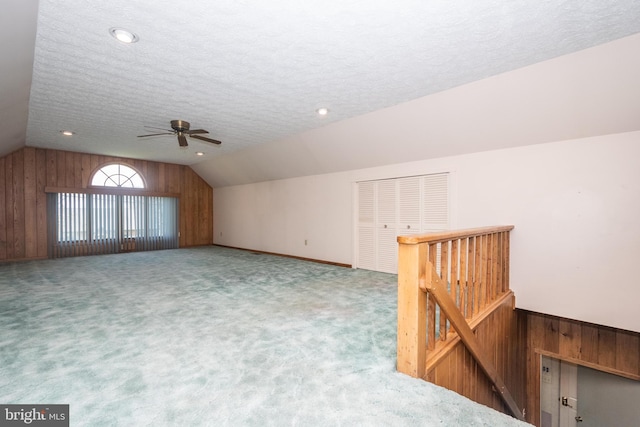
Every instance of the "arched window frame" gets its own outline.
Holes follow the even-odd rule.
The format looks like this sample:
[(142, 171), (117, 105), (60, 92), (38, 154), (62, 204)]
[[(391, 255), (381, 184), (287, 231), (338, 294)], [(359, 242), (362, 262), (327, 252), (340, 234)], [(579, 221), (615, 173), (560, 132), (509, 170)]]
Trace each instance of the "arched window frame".
[[(117, 162), (103, 164), (92, 173), (89, 182), (89, 187), (96, 188), (119, 188), (142, 189), (147, 188), (146, 181), (142, 173), (131, 165)], [(101, 174), (104, 176), (104, 184), (96, 184), (94, 182)], [(110, 171), (113, 167), (117, 167), (117, 171)], [(111, 180), (112, 185), (107, 185), (108, 180)], [(138, 177), (140, 183), (136, 182)], [(118, 179), (113, 179), (116, 175)]]

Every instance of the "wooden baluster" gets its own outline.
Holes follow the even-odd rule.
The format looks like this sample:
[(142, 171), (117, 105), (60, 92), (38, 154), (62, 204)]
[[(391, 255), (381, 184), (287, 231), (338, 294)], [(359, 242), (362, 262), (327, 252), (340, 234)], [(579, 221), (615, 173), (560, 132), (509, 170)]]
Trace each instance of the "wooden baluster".
[(459, 266), (459, 239), (454, 239), (451, 243), (451, 266), (450, 270), (451, 272), (450, 277), (451, 289), (450, 293), (453, 300), (456, 305), (460, 308), (458, 296), (459, 276), (458, 270)]
[[(428, 296), (427, 305), (427, 349), (431, 350), (435, 349), (435, 345), (436, 331), (438, 327), (438, 323), (436, 317), (436, 307), (435, 298)], [(428, 245), (428, 259), (435, 268), (436, 264), (437, 256), (437, 244), (433, 243)]]
[(481, 307), (481, 295), (482, 287), (481, 289), (482, 275), (482, 236), (476, 236), (475, 241), (474, 266), (474, 316), (478, 313)]
[(504, 233), (497, 233), (498, 245), (497, 268), (497, 280), (498, 286), (497, 290), (498, 296), (505, 292), (504, 285)]
[(476, 311), (476, 306), (475, 283), (476, 259), (475, 255), (476, 251), (476, 237), (470, 237), (468, 247), (468, 260), (469, 264), (468, 269), (469, 301), (469, 313), (468, 315), (470, 319), (475, 315)]
[[(443, 283), (447, 284), (449, 275), (449, 241), (441, 242), (441, 260), (440, 277)], [(439, 324), (440, 332), (439, 337), (440, 341), (446, 341), (447, 337), (447, 326), (446, 328), (447, 321), (446, 316), (444, 312), (441, 307), (439, 315)]]
[(466, 318), (470, 317), (468, 306), (468, 298), (467, 275), (468, 253), (468, 239), (465, 238), (460, 240), (460, 271), (459, 275), (460, 287), (459, 286), (460, 291), (459, 296), (460, 294), (459, 308), (460, 306), (461, 311)]
[(510, 285), (509, 281), (510, 273), (510, 234), (507, 230), (504, 234), (505, 235), (504, 262), (504, 267), (505, 265), (504, 272), (505, 270), (503, 281), (504, 279), (504, 287), (505, 291), (510, 290)]
[(500, 241), (500, 236), (498, 233), (494, 233), (494, 275), (494, 293), (493, 300), (494, 302), (501, 293), (502, 293), (501, 288), (501, 270), (500, 272), (501, 264)]
[(490, 259), (489, 252), (489, 240), (487, 234), (481, 236), (482, 244), (482, 257), (481, 262), (482, 266), (481, 283), (482, 297), (480, 302), (481, 304), (481, 308), (484, 309), (488, 305), (490, 298), (490, 289), (489, 285), (490, 273), (489, 263)]
[(493, 233), (488, 235), (489, 241), (489, 255), (488, 259), (489, 265), (488, 264), (489, 270), (489, 294), (488, 305), (495, 300), (497, 292), (497, 282), (496, 267), (497, 257), (496, 248), (497, 250), (496, 241), (497, 235)]

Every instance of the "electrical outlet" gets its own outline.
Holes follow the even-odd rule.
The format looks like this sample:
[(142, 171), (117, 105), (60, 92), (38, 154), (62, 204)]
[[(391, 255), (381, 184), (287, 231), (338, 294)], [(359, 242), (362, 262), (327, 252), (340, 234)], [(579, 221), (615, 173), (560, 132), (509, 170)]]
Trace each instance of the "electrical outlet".
[(305, 246), (309, 245), (308, 244), (308, 242), (306, 238), (304, 242)]

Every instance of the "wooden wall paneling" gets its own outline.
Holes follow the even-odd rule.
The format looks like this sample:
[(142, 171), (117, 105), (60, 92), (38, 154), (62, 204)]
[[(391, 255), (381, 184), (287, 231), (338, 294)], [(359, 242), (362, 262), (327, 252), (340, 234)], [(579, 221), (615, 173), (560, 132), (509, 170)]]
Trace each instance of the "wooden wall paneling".
[(87, 183), (83, 180), (82, 159), (85, 155), (78, 153), (73, 153), (73, 166), (74, 170), (73, 175), (74, 183), (73, 188), (87, 188)]
[(40, 149), (36, 149), (36, 226), (37, 246), (36, 257), (43, 258), (47, 256), (47, 229), (46, 206), (46, 194), (40, 190), (46, 187), (47, 179), (47, 168), (48, 164), (46, 154), (46, 150)]
[(607, 328), (599, 328), (598, 344), (599, 348), (598, 355), (598, 364), (610, 368), (615, 368), (616, 364), (616, 334), (615, 330)]
[(640, 340), (640, 335), (618, 330), (616, 333), (616, 357), (615, 368), (618, 370), (631, 373), (640, 373), (639, 369), (640, 369), (638, 353), (629, 350), (638, 348)]
[[(510, 390), (513, 389), (514, 384), (511, 380), (512, 374), (510, 363), (510, 343), (509, 339), (511, 335), (510, 331), (513, 326), (511, 318), (516, 316), (511, 307), (507, 307), (507, 311), (502, 306), (499, 313), (500, 318), (498, 324), (498, 329), (499, 335), (495, 337), (496, 358), (496, 366), (498, 367), (498, 371)], [(521, 408), (523, 402), (518, 402), (518, 406)], [(496, 282), (497, 287), (499, 282)], [(514, 398), (517, 397), (514, 393)]]
[(6, 165), (7, 163), (6, 158), (0, 158), (0, 204), (5, 207), (0, 213), (0, 260), (7, 259), (7, 225), (6, 213), (8, 204), (7, 197), (7, 190), (8, 186), (6, 180), (7, 176)]
[(157, 175), (156, 188), (157, 191), (165, 192), (168, 191), (166, 186), (165, 169), (165, 164), (161, 163), (158, 166), (158, 171)]
[(120, 162), (127, 165), (132, 165), (132, 164), (131, 160), (123, 158), (122, 159), (111, 156), (105, 156), (104, 159), (105, 159), (105, 163), (118, 163)]
[(188, 203), (189, 209), (187, 214), (188, 224), (187, 228), (188, 232), (189, 242), (188, 241), (189, 246), (193, 245), (197, 241), (198, 225), (197, 217), (193, 214), (197, 211), (197, 201), (194, 194), (196, 191), (196, 186), (195, 179), (189, 167), (184, 167), (183, 169), (186, 185), (186, 192), (188, 195)]
[(579, 324), (575, 322), (564, 320), (566, 319), (559, 319), (559, 353), (569, 357), (578, 359), (581, 358), (581, 328)]
[[(512, 307), (511, 301), (506, 302), (474, 329), (474, 336), (481, 342), (483, 347), (513, 396), (519, 407), (523, 408), (526, 404), (526, 364), (524, 360), (525, 355), (524, 351), (517, 352), (518, 343), (513, 342), (513, 338), (524, 337), (526, 333), (523, 323), (518, 321), (518, 316)], [(508, 408), (493, 388), (491, 381), (477, 364), (462, 342), (458, 342), (451, 351), (426, 373), (425, 378), (429, 381), (457, 392), (475, 401), (506, 413), (510, 413)]]
[[(131, 166), (142, 175), (142, 176), (147, 177), (147, 169), (146, 165), (148, 162), (142, 160), (136, 159), (132, 162)], [(153, 187), (151, 186), (146, 187), (150, 189)]]
[(191, 239), (192, 227), (189, 226), (188, 215), (192, 211), (191, 200), (189, 196), (190, 183), (183, 167), (180, 168), (181, 184), (181, 193), (186, 195), (181, 198), (180, 220), (181, 224), (181, 240), (180, 242), (181, 246), (186, 247), (190, 245)]
[[(207, 196), (208, 191), (203, 185), (203, 181), (192, 169), (191, 172), (195, 178), (197, 185), (197, 198), (196, 196), (197, 210), (199, 212), (207, 212), (208, 203)], [(200, 245), (205, 243), (207, 238), (207, 234), (210, 229), (207, 223), (207, 216), (199, 214), (197, 218), (198, 219), (199, 229), (198, 235), (197, 244)]]
[(54, 150), (40, 150), (45, 152), (46, 164), (46, 186), (54, 187), (58, 185), (57, 176), (57, 152)]
[(204, 182), (199, 176), (198, 178), (200, 183), (201, 193), (199, 199), (202, 206), (201, 207), (200, 211), (206, 213), (206, 215), (200, 215), (200, 219), (202, 228), (200, 236), (201, 238), (200, 244), (212, 244), (213, 228), (213, 223), (212, 219), (213, 215), (212, 205), (213, 197), (213, 189)]
[(64, 166), (65, 186), (69, 188), (76, 188), (75, 173), (74, 157), (73, 153), (69, 152), (65, 152), (63, 153), (65, 165)]
[(46, 195), (44, 191), (44, 187), (53, 187), (87, 189), (92, 172), (105, 164), (118, 162), (131, 165), (144, 174), (145, 180), (150, 191), (177, 193), (181, 195), (180, 208), (180, 246), (193, 246), (213, 243), (213, 190), (190, 167), (186, 166), (56, 150), (39, 149), (27, 147), (0, 158), (0, 204), (3, 208), (0, 212), (0, 260), (26, 259), (47, 257)]
[(180, 193), (182, 189), (182, 184), (181, 180), (182, 176), (181, 171), (181, 166), (171, 164), (167, 164), (165, 167), (167, 171), (167, 191), (173, 193)]
[(474, 360), (466, 349), (463, 351), (462, 370), (464, 381), (462, 392), (461, 394), (468, 397), (473, 400), (475, 397), (475, 383), (476, 385), (475, 376), (476, 378), (475, 364)]
[(213, 238), (214, 234), (213, 221), (214, 212), (213, 208), (214, 204), (213, 195), (213, 188), (207, 185), (208, 189), (207, 194), (207, 219), (209, 230), (210, 230), (207, 244), (213, 244)]
[(213, 189), (209, 186), (206, 183), (203, 179), (197, 175), (201, 192), (199, 199), (201, 204), (201, 212), (206, 213), (206, 215), (200, 215), (200, 219), (202, 227), (201, 231), (199, 244), (213, 244), (213, 223), (212, 219), (213, 215), (212, 205), (213, 195)]
[(25, 208), (24, 210), (25, 196), (24, 155), (25, 150), (20, 150), (15, 152), (12, 159), (13, 167), (13, 226), (14, 232), (13, 241), (15, 258), (25, 258)]
[(24, 257), (29, 258), (37, 258), (37, 200), (36, 196), (37, 192), (37, 179), (36, 152), (35, 148), (28, 147), (23, 150), (24, 154), (24, 202), (23, 206), (24, 226), (24, 243), (25, 247)]
[(436, 378), (436, 384), (445, 388), (449, 388), (449, 383), (450, 365), (449, 367), (450, 358), (444, 358), (438, 365), (436, 369), (435, 380)]
[[(639, 359), (640, 359), (640, 338), (638, 341), (638, 347), (635, 351), (634, 349), (630, 349), (630, 351), (632, 351), (637, 354)], [(638, 363), (638, 375), (640, 378), (640, 360)]]
[(455, 378), (454, 382), (455, 386), (455, 391), (460, 394), (464, 394), (465, 384), (465, 355), (466, 351), (463, 346), (456, 346), (455, 355), (456, 366), (455, 371)]
[(83, 189), (89, 186), (92, 172), (91, 163), (91, 155), (86, 155), (86, 154), (81, 157), (81, 181)]
[(544, 348), (544, 337), (545, 325), (543, 316), (534, 314), (527, 317), (528, 326), (527, 337), (528, 348), (527, 353), (527, 391), (526, 420), (538, 426), (540, 422), (540, 408), (539, 404), (540, 388), (540, 355), (537, 350)]
[(56, 151), (56, 182), (55, 186), (60, 187), (67, 187), (65, 170), (66, 170), (65, 151)]
[(516, 320), (518, 327), (518, 339), (513, 341), (513, 344), (516, 348), (516, 360), (515, 362), (518, 367), (515, 372), (519, 373), (519, 377), (515, 379), (521, 386), (518, 388), (522, 394), (519, 401), (523, 403), (523, 409), (526, 407), (528, 390), (527, 385), (527, 335), (528, 331), (527, 326), (527, 317), (522, 315), (516, 309)]
[(158, 179), (158, 174), (159, 164), (154, 162), (146, 162), (146, 167), (144, 172), (144, 176), (147, 181), (148, 188), (152, 189), (154, 191), (162, 191), (159, 184)]
[(544, 316), (544, 325), (545, 329), (544, 336), (544, 349), (555, 353), (559, 353), (559, 319), (554, 317), (548, 316)]
[(539, 426), (540, 365), (539, 361), (542, 354), (572, 363), (580, 364), (609, 373), (640, 380), (640, 333), (620, 330), (600, 325), (595, 325), (569, 319), (563, 319), (548, 315), (521, 311), (519, 315), (520, 323), (526, 325), (527, 355), (526, 379), (527, 389), (527, 421)]
[(190, 167), (185, 167), (185, 173), (188, 177), (188, 179), (190, 186), (190, 191), (189, 191), (191, 202), (191, 210), (189, 214), (190, 218), (191, 230), (191, 245), (198, 244), (199, 240), (199, 236), (200, 228), (199, 226), (200, 222), (197, 214), (199, 206), (198, 201), (198, 185), (197, 178), (196, 174), (192, 171)]
[(100, 164), (100, 159), (98, 155), (97, 155), (91, 154), (93, 155), (89, 155), (89, 161), (90, 173), (89, 171), (90, 177), (96, 171), (101, 163)]
[(598, 363), (599, 343), (599, 335), (597, 326), (585, 323), (581, 325), (581, 359), (590, 363)]

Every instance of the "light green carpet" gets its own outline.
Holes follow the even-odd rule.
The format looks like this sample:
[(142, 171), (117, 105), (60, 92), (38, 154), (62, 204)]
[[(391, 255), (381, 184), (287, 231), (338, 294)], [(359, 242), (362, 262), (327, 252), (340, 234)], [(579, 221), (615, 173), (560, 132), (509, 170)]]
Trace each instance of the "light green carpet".
[(70, 403), (71, 426), (515, 426), (524, 424), (437, 386), (395, 372), (396, 318), (396, 276), (332, 266), (217, 247), (200, 248), (0, 264), (0, 403)]

